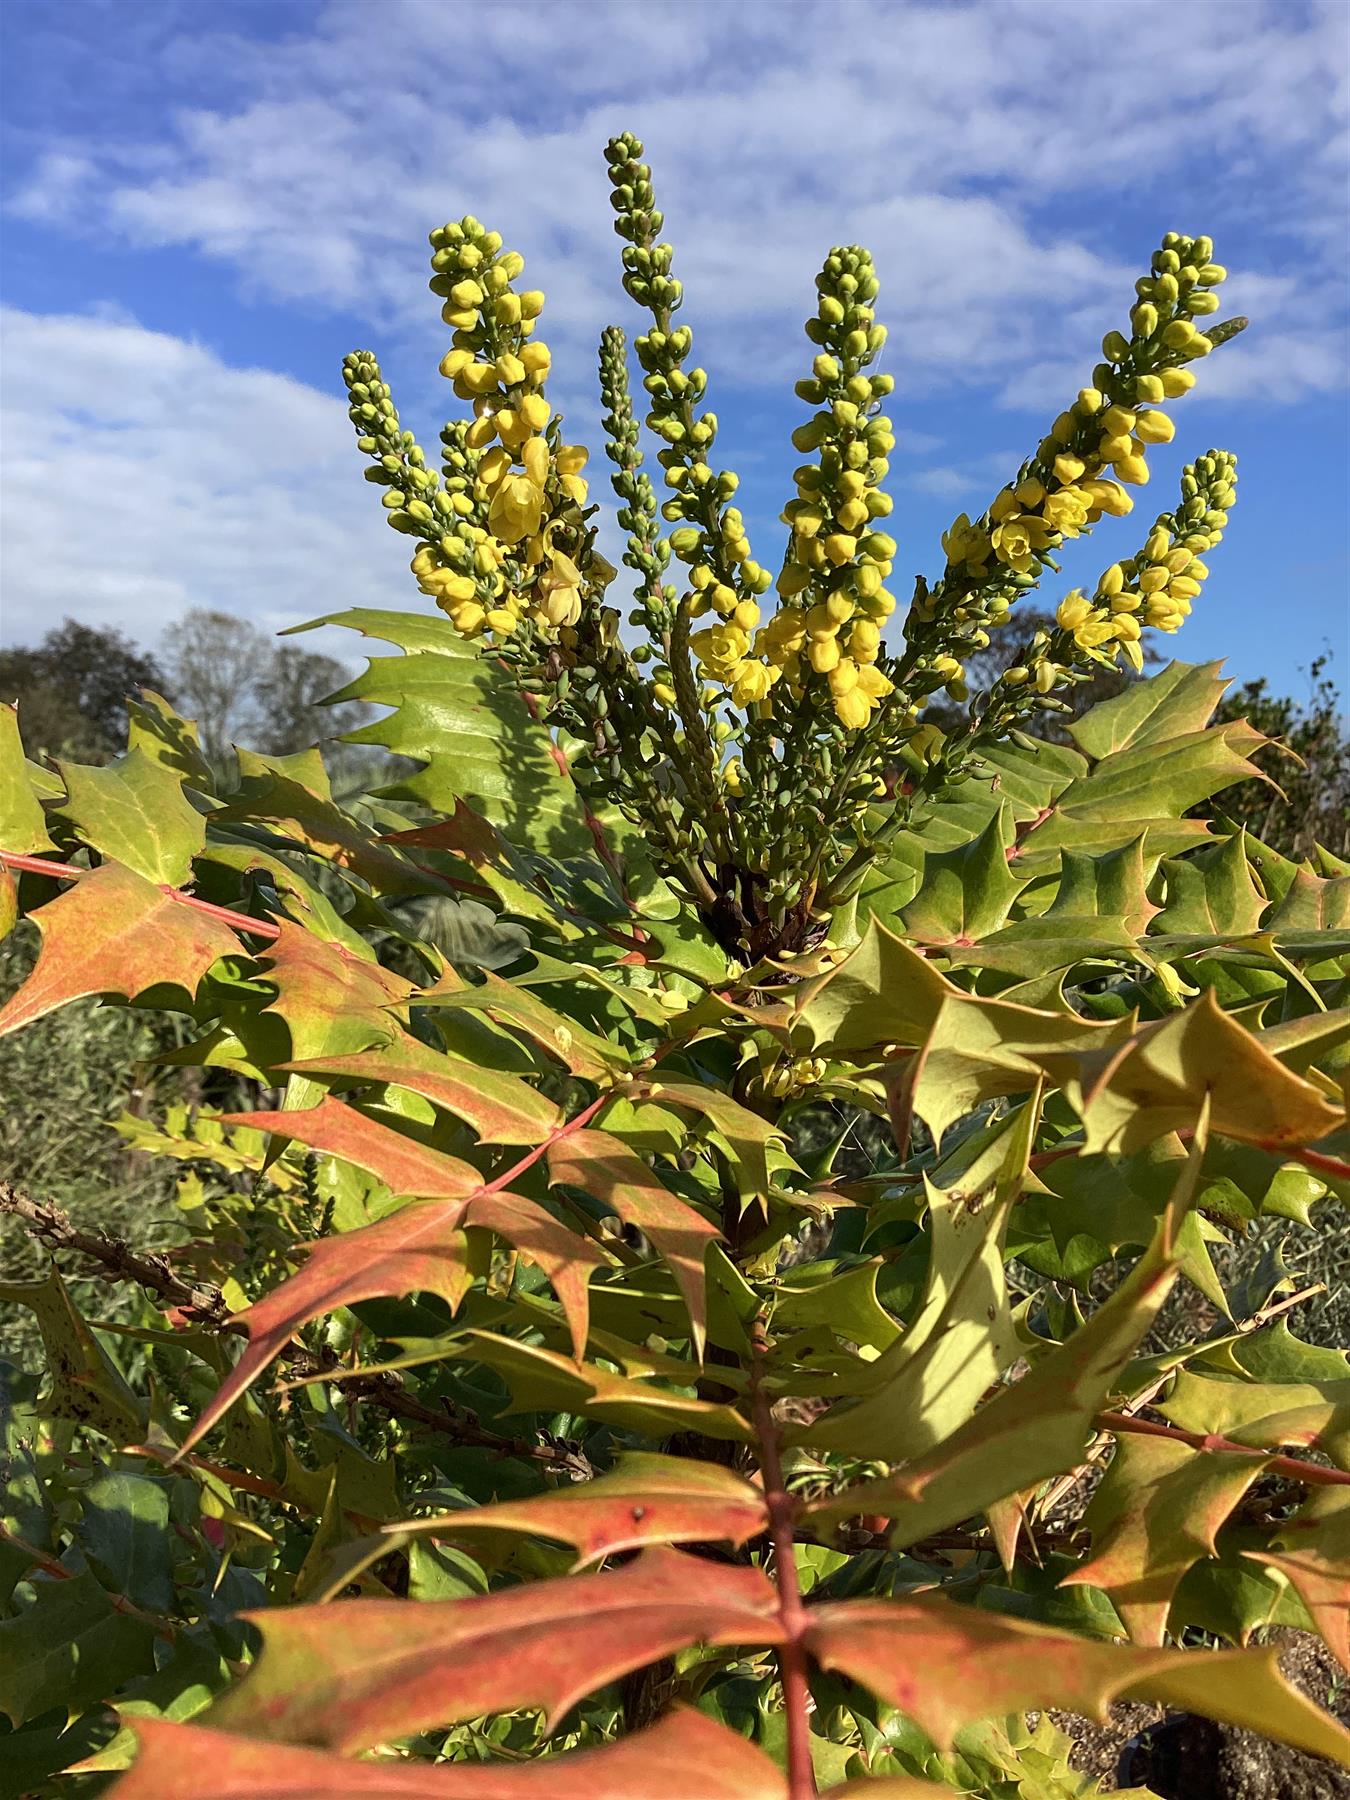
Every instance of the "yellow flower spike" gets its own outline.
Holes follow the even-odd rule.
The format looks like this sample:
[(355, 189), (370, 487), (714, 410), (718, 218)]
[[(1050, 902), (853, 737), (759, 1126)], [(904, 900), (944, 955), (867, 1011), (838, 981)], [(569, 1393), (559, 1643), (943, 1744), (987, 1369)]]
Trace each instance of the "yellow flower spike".
[(1080, 590), (1072, 590), (1061, 601), (1056, 612), (1056, 621), (1062, 629), (1074, 631), (1092, 616), (1093, 610), (1091, 603), (1087, 600)]
[(491, 363), (482, 363), (471, 360), (460, 369), (459, 378), (472, 396), (480, 397), (495, 390), (499, 384), (495, 365)]
[(877, 625), (868, 619), (856, 619), (852, 626), (848, 641), (848, 650), (851, 657), (860, 662), (872, 662), (880, 652), (880, 631)]
[(1065, 452), (1055, 456), (1053, 467), (1056, 479), (1067, 486), (1078, 481), (1086, 472), (1086, 464), (1078, 457)]
[(1146, 444), (1163, 444), (1171, 442), (1175, 436), (1175, 425), (1167, 415), (1157, 410), (1148, 410), (1140, 413), (1135, 428), (1137, 437)]
[(1133, 508), (1134, 501), (1116, 482), (1108, 480), (1092, 480), (1084, 483), (1084, 489), (1102, 512), (1115, 517), (1125, 517)]
[(761, 662), (746, 661), (741, 666), (731, 684), (732, 698), (736, 705), (744, 707), (754, 704), (767, 696), (772, 683), (771, 671)]

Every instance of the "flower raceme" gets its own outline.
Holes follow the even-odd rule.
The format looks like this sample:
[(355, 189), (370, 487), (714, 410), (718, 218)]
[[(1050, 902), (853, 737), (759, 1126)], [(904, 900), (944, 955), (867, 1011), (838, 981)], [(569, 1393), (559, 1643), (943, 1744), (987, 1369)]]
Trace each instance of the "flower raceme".
[[(830, 869), (856, 871), (901, 826), (914, 789), (877, 810), (879, 778), (902, 754), (916, 758), (928, 789), (971, 773), (982, 745), (1028, 712), (1065, 706), (1060, 693), (1105, 663), (1141, 664), (1144, 632), (1175, 633), (1197, 596), (1234, 493), (1234, 459), (1216, 450), (1186, 468), (1178, 510), (1160, 515), (1141, 553), (1109, 567), (1092, 593), (1075, 588), (1060, 601), (1055, 627), (1018, 651), (960, 732), (945, 735), (921, 717), (931, 697), (967, 703), (966, 660), (988, 649), (1067, 544), (1133, 509), (1133, 493), (1149, 481), (1149, 453), (1176, 433), (1167, 407), (1195, 385), (1194, 365), (1246, 323), (1210, 323), (1225, 274), (1207, 238), (1166, 234), (1137, 290), (1128, 332), (1108, 331), (1090, 380), (980, 516), (959, 515), (942, 537), (946, 568), (932, 586), (919, 578), (897, 648), (888, 647), (897, 546), (885, 484), (895, 440), (877, 271), (864, 247), (836, 246), (823, 261), (805, 329), (813, 354), (795, 394), (810, 410), (791, 435), (801, 460), (781, 518), (788, 536), (776, 573), (756, 558), (734, 471), (718, 465), (719, 422), (681, 310), (685, 299), (639, 140), (622, 133), (605, 148), (626, 292), (647, 317), (632, 341), (647, 407), (640, 422), (629, 395), (628, 344), (617, 326), (603, 334), (599, 367), (607, 450), (635, 592), (627, 639), (607, 592), (615, 572), (597, 551), (582, 447), (568, 443), (546, 393), (552, 355), (537, 335), (545, 296), (520, 286), (524, 260), (471, 214), (431, 233), (432, 286), (453, 336), (439, 367), (466, 411), (443, 428), (439, 475), (400, 420), (375, 358), (361, 351), (345, 359), (350, 414), (393, 527), (417, 539), (411, 568), (421, 590), (510, 670), (544, 720), (579, 741), (608, 773), (606, 795), (648, 838), (676, 888), (708, 914), (728, 870), (740, 871), (742, 893), (779, 920), (835, 897)], [(643, 467), (642, 424), (655, 442), (660, 490)]]

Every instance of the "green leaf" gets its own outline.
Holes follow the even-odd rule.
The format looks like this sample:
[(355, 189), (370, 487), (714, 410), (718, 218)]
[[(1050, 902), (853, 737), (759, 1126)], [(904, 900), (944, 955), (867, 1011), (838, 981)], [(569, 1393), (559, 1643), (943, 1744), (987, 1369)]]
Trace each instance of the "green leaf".
[(1121, 693), (1097, 704), (1069, 726), (1070, 735), (1086, 754), (1097, 761), (1116, 752), (1166, 742), (1177, 737), (1202, 730), (1207, 725), (1229, 682), (1220, 675), (1221, 661), (1196, 666), (1175, 660), (1153, 676), (1129, 685)]
[(471, 645), (446, 618), (359, 609), (314, 621), (315, 625), (338, 624), (402, 648), (404, 656), (372, 658), (366, 671), (334, 698), (394, 708), (389, 715), (349, 735), (349, 741), (380, 744), (425, 765), (387, 790), (392, 796), (416, 800), (440, 815), (452, 813), (459, 798), (503, 830), (511, 841), (558, 857), (593, 856), (594, 842), (572, 781), (553, 757), (547, 732), (533, 722), (505, 672)]
[(13, 704), (0, 704), (0, 849), (18, 854), (30, 854), (52, 848), (52, 841), (46, 830), (43, 808), (29, 778), (18, 726), (17, 709)]
[(83, 1491), (78, 1537), (91, 1563), (110, 1588), (150, 1611), (169, 1613), (174, 1604), (168, 1485), (160, 1478), (110, 1470), (95, 1478)]
[(956, 850), (926, 854), (919, 893), (900, 911), (907, 935), (922, 943), (939, 945), (979, 943), (1005, 924), (1012, 907), (1028, 880), (1010, 872), (1007, 850), (1012, 841), (1012, 822), (1006, 807), (993, 817), (980, 835)]
[(1243, 936), (1254, 932), (1267, 902), (1255, 882), (1249, 865), (1245, 833), (1239, 832), (1225, 843), (1184, 861), (1166, 859), (1161, 866), (1166, 886), (1166, 905), (1153, 924), (1157, 933)]
[(62, 1580), (43, 1577), (33, 1581), (34, 1602), (27, 1610), (0, 1622), (0, 1708), (16, 1726), (55, 1708), (63, 1708), (72, 1716), (101, 1701), (111, 1698), (126, 1681), (153, 1668), (155, 1634), (152, 1626), (119, 1610), (92, 1573), (87, 1572)]
[(65, 762), (58, 764), (68, 792), (57, 812), (72, 823), (79, 838), (105, 858), (121, 863), (152, 882), (178, 888), (190, 880), (193, 858), (205, 847), (207, 822), (185, 795), (179, 775), (137, 747), (106, 767), (90, 767)]

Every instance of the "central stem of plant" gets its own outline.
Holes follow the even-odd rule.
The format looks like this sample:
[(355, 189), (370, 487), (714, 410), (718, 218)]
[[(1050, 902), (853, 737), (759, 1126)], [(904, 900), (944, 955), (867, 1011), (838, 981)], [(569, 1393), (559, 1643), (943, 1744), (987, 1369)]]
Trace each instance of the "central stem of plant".
[(764, 1491), (768, 1509), (783, 1638), (777, 1654), (783, 1693), (787, 1740), (788, 1800), (813, 1800), (818, 1793), (811, 1756), (809, 1720), (811, 1706), (805, 1639), (807, 1620), (797, 1576), (795, 1557), (795, 1507), (784, 1481), (779, 1450), (780, 1436), (763, 1383), (768, 1344), (763, 1317), (757, 1318), (751, 1328), (752, 1362), (750, 1389)]

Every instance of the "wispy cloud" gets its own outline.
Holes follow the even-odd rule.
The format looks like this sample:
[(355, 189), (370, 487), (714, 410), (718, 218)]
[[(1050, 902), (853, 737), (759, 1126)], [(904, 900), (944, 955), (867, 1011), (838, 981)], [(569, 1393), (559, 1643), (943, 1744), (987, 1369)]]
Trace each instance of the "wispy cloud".
[(377, 508), (353, 507), (349, 428), (341, 403), (276, 372), (229, 367), (203, 347), (122, 320), (36, 315), (10, 310), (0, 314), (5, 376), (0, 483), (0, 583), (6, 595), (6, 638), (34, 639), (67, 613), (151, 639), (189, 606), (218, 607), (276, 629), (406, 588)]

